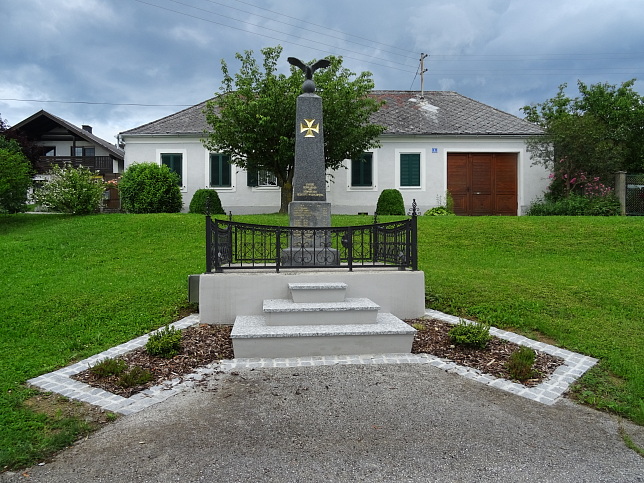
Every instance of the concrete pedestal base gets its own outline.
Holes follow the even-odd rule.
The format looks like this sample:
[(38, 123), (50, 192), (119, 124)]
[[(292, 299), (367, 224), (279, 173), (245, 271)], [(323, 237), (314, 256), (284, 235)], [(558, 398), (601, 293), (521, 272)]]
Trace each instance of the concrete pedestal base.
[(199, 301), (200, 319), (202, 323), (232, 325), (238, 315), (263, 315), (263, 300), (268, 299), (287, 299), (291, 297), (288, 283), (343, 283), (347, 285), (346, 298), (368, 298), (381, 307), (381, 312), (390, 313), (401, 319), (423, 317), (425, 310), (425, 288), (424, 273), (420, 271), (400, 271), (396, 269), (369, 270), (365, 269), (355, 270), (351, 272), (335, 269), (316, 269), (316, 271), (300, 270), (284, 270), (280, 272), (257, 270), (239, 270), (222, 273), (209, 273), (200, 275), (199, 288)]

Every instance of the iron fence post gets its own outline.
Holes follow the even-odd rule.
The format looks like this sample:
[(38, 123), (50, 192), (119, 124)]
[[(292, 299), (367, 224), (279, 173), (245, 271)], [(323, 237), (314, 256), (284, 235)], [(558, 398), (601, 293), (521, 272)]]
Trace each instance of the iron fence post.
[(210, 214), (207, 214), (205, 223), (206, 229), (206, 273), (210, 273), (212, 270), (212, 235), (211, 218)]
[(348, 236), (347, 256), (348, 260), (349, 271), (353, 271), (353, 228), (349, 227), (347, 232)]
[(279, 273), (280, 269), (281, 257), (281, 229), (277, 228), (276, 239), (276, 273)]
[(413, 271), (418, 271), (418, 253), (417, 246), (418, 242), (417, 231), (417, 219), (418, 213), (417, 204), (415, 199), (413, 199), (412, 207), (411, 228), (411, 244), (410, 248), (411, 262), (411, 267)]

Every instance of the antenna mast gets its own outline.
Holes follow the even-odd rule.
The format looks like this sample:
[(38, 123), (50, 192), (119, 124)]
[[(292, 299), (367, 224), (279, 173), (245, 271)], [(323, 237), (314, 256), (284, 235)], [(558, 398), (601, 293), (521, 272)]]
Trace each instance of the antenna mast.
[(421, 52), (420, 61), (420, 66), (421, 88), (421, 94), (420, 98), (424, 100), (424, 73), (428, 71), (424, 67), (424, 59), (428, 57), (428, 54), (422, 53)]

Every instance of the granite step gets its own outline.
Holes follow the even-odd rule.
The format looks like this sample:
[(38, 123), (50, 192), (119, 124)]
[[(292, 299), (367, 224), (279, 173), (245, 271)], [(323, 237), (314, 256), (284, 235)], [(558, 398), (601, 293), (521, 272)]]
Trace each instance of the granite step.
[(410, 353), (413, 340), (416, 330), (392, 314), (382, 313), (376, 315), (376, 322), (371, 324), (267, 325), (265, 316), (237, 316), (231, 334), (235, 358), (266, 358), (329, 355), (348, 355), (390, 353)]
[(345, 296), (347, 284), (342, 282), (332, 283), (320, 283), (289, 283), (288, 285), (293, 301), (297, 303), (322, 302), (341, 302), (345, 300)]
[(288, 299), (268, 299), (263, 301), (263, 312), (265, 316), (267, 325), (305, 325), (372, 324), (376, 323), (376, 316), (381, 307), (367, 298), (347, 298), (341, 302), (318, 302), (298, 303)]

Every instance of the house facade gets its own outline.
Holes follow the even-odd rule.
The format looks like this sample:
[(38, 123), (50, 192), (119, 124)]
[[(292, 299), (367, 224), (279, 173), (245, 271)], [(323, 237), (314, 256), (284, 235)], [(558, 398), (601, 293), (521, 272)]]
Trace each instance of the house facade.
[[(528, 138), (542, 133), (538, 127), (519, 118), (453, 92), (426, 92), (422, 99), (418, 92), (396, 91), (373, 91), (371, 95), (384, 102), (382, 108), (372, 116), (372, 121), (387, 127), (380, 139), (381, 146), (363, 154), (360, 160), (345, 160), (343, 167), (327, 174), (327, 198), (335, 214), (373, 213), (380, 193), (385, 189), (395, 188), (401, 192), (408, 208), (415, 199), (421, 211), (443, 204), (447, 190), (453, 198), (456, 213), (463, 215), (522, 215), (536, 197), (542, 195), (548, 184), (548, 172), (540, 166), (534, 166), (525, 145)], [(280, 192), (273, 175), (265, 172), (250, 173), (229, 163), (226, 155), (207, 151), (201, 141), (208, 127), (203, 112), (205, 102), (169, 116), (121, 133), (120, 137), (125, 146), (125, 167), (137, 162), (153, 162), (167, 165), (180, 175), (185, 211), (196, 189), (208, 188), (217, 190), (225, 210), (237, 214), (277, 212), (280, 205)]]
[[(54, 165), (62, 166), (68, 164), (77, 167), (81, 165), (92, 170), (98, 171), (106, 182), (116, 178), (124, 171), (124, 151), (116, 146), (94, 135), (91, 126), (85, 124), (80, 128), (46, 111), (41, 110), (10, 128), (10, 130), (18, 132), (29, 139), (40, 148), (40, 156), (35, 162), (37, 173), (33, 179), (46, 181), (46, 172)], [(121, 207), (117, 188), (106, 189), (104, 206), (109, 210), (117, 210)]]

